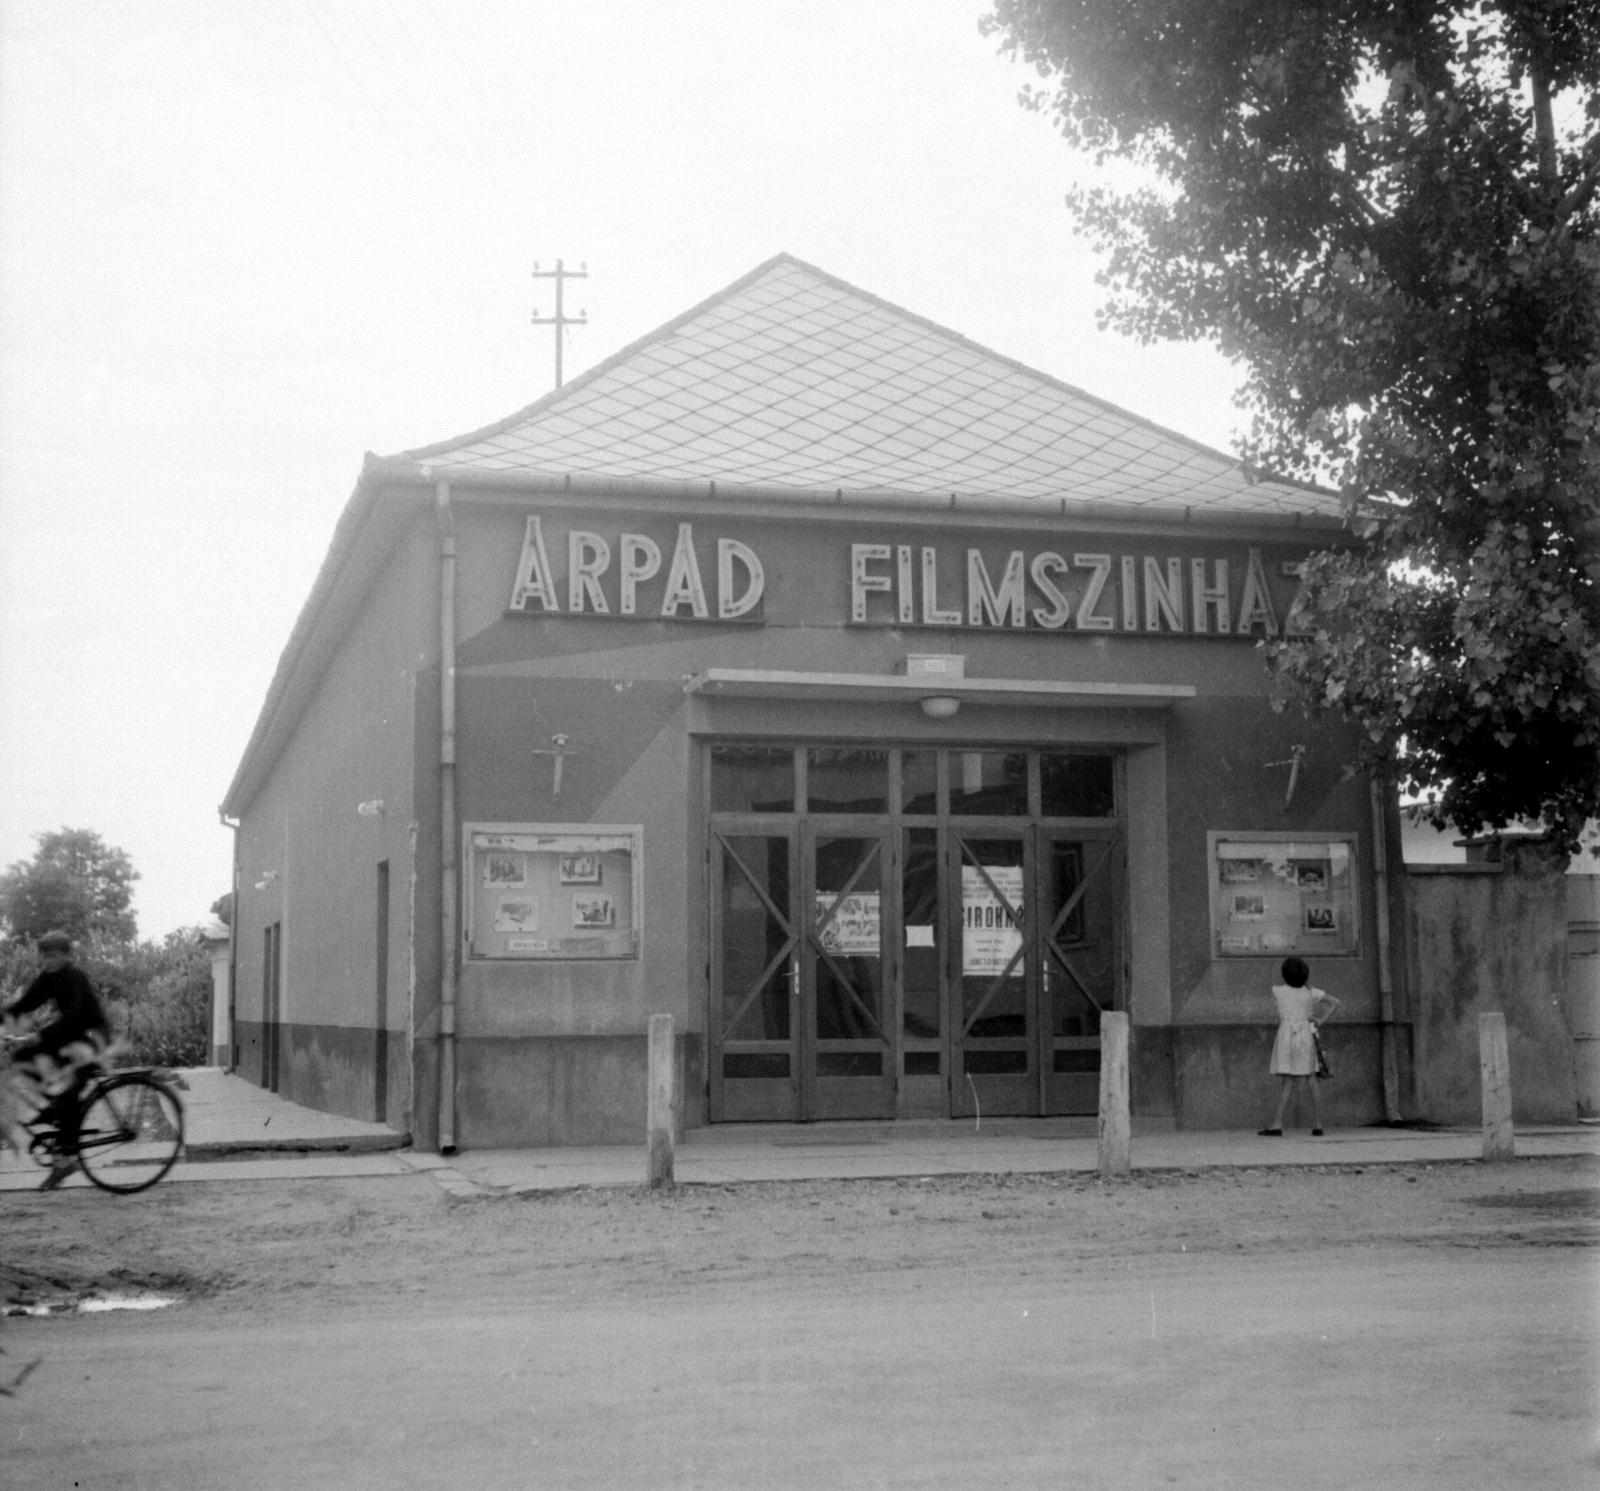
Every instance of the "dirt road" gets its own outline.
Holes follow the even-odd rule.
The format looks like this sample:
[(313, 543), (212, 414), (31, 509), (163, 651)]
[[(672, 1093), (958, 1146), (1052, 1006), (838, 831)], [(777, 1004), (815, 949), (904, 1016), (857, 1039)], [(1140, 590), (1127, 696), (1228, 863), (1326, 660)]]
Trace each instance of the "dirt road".
[(122, 1201), (86, 1193), (5, 1196), (0, 1282), (14, 1299), (137, 1286), (177, 1290), (184, 1303), (160, 1314), (5, 1320), (0, 1378), (40, 1363), (0, 1407), (0, 1483), (22, 1487), (878, 1487), (1556, 1487), (1594, 1484), (1600, 1166), (1574, 1160), (1351, 1170), (1176, 1173), (1107, 1186), (1078, 1176), (764, 1185), (656, 1196), (615, 1190), (451, 1203), (425, 1178), (172, 1187)]

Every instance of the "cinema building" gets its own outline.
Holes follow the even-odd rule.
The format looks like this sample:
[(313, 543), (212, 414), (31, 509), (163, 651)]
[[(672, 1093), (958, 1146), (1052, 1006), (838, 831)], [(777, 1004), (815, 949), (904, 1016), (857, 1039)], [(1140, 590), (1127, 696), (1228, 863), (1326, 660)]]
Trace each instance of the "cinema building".
[(1103, 1013), (1128, 1011), (1135, 1121), (1184, 1127), (1257, 1126), (1274, 1095), (1267, 1071), (1278, 963), (1298, 951), (1344, 1007), (1327, 1033), (1335, 1075), (1323, 1100), (1337, 1123), (1372, 1121), (1408, 1055), (1387, 945), (1398, 836), (1336, 725), (1273, 712), (1259, 642), (1294, 629), (1299, 561), (1345, 536), (1334, 496), (1293, 484), (1247, 480), (1236, 462), (998, 355), (783, 255), (517, 415), (454, 441), (365, 463), (223, 806), (237, 824), (233, 1059), (238, 1071), (304, 1104), (392, 1123), (445, 1148), (633, 1141), (643, 1130), (648, 1016), (671, 1012), (678, 1035), (684, 1125), (1093, 1114)]

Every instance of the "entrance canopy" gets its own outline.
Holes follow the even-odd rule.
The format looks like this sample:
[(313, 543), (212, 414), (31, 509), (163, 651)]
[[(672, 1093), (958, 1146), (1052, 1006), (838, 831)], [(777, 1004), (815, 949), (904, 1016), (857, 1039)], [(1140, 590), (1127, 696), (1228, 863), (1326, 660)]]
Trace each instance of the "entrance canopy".
[(704, 696), (861, 702), (914, 702), (939, 698), (988, 705), (1072, 707), (1076, 706), (1165, 708), (1196, 695), (1194, 686), (1131, 682), (1102, 682), (889, 675), (747, 669), (708, 668), (686, 683), (685, 692)]

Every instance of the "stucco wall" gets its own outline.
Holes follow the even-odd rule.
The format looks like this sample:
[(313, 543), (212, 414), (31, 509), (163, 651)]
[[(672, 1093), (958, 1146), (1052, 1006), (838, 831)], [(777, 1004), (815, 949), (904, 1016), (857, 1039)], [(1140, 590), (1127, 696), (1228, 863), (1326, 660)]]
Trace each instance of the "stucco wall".
[[(1366, 786), (1341, 778), (1347, 743), (1334, 731), (1270, 712), (1264, 667), (1253, 644), (1232, 638), (998, 628), (849, 626), (849, 544), (869, 542), (983, 546), (996, 575), (1010, 547), (1072, 546), (1073, 535), (1036, 525), (1013, 534), (958, 525), (758, 520), (735, 512), (644, 514), (541, 508), (563, 613), (506, 614), (528, 506), (458, 504), (460, 679), (458, 803), (462, 821), (643, 823), (646, 943), (639, 961), (597, 965), (465, 962), (460, 980), (458, 1128), (461, 1144), (561, 1142), (636, 1137), (634, 1106), (608, 1090), (642, 1084), (642, 1036), (649, 1012), (672, 1011), (682, 1032), (702, 1041), (705, 1021), (704, 858), (693, 740), (707, 736), (1113, 746), (1129, 754), (1130, 1007), (1142, 1031), (1135, 1105), (1186, 1124), (1252, 1123), (1271, 1094), (1265, 1064), (1243, 1054), (1276, 1024), (1268, 990), (1277, 960), (1211, 963), (1206, 831), (1356, 832), (1363, 885), (1370, 879)], [(907, 706), (684, 698), (682, 680), (709, 666), (891, 674), (909, 651), (962, 652), (971, 676), (1191, 683), (1202, 697), (1171, 710), (965, 708), (953, 721), (933, 721)], [(716, 536), (738, 537), (760, 553), (766, 570), (766, 626), (727, 626), (567, 613), (565, 531), (650, 531), (669, 549), (673, 521), (692, 515), (709, 583)], [(1332, 1098), (1337, 1121), (1364, 1121), (1382, 1107), (1376, 1044), (1377, 995), (1369, 893), (1360, 954), (1317, 966), (1318, 981), (1346, 1003), (1341, 1018), (1360, 1028)], [(430, 844), (418, 847), (425, 909), (419, 943), (419, 1029), (426, 1032), (435, 982)], [(427, 837), (434, 738), (430, 675), (419, 680), (417, 789)], [(1140, 536), (1140, 549), (1207, 556), (1243, 553), (1241, 542), (1192, 533)], [(571, 740), (560, 799), (553, 796), (550, 759), (531, 754), (560, 732)], [(419, 1046), (419, 1133), (432, 1126), (431, 1055)], [(1310, 746), (1290, 808), (1282, 805), (1288, 770), (1275, 768), (1298, 742)], [(1289, 599), (1279, 561), (1299, 548), (1267, 549), (1281, 616)], [(703, 1116), (703, 1077), (689, 1098), (689, 1122)], [(1166, 1032), (1174, 1021), (1195, 1027), (1179, 1046)], [(1206, 1074), (1235, 1066), (1225, 1090)], [(960, 577), (947, 562), (943, 584), (959, 591)], [(1098, 534), (1083, 547), (1127, 546)], [(576, 1092), (587, 1092), (588, 1117), (572, 1104)]]
[(1507, 1023), (1514, 1119), (1523, 1122), (1565, 1122), (1576, 1117), (1573, 1037), (1563, 1008), (1567, 977), (1567, 889), (1561, 866), (1537, 849), (1508, 848), (1506, 865), (1411, 866), (1405, 878), (1409, 981), (1414, 1003), (1418, 1116), (1441, 1123), (1477, 1124), (1482, 1117), (1478, 1016), (1503, 1011)]
[[(235, 924), (239, 938), (235, 1041), (240, 1073), (258, 1082), (265, 1080), (263, 930), (274, 922), (282, 924), (279, 1091), (314, 1108), (407, 1126), (410, 1082), (403, 1057), (409, 1010), (411, 827), (413, 815), (414, 673), (436, 653), (436, 586), (431, 527), (420, 520), (403, 536), (365, 598), (286, 747), (242, 817), (239, 830), (240, 895)], [(383, 1018), (388, 1075), (383, 1085), (375, 1080), (377, 1012), (377, 865), (389, 861), (387, 997)], [(358, 804), (382, 799), (382, 815), (362, 816)], [(386, 1113), (375, 1113), (380, 1086)]]
[[(1334, 731), (1270, 712), (1262, 659), (1247, 639), (1124, 629), (1121, 602), (1105, 592), (1116, 632), (895, 624), (880, 595), (866, 625), (850, 625), (850, 543), (940, 545), (945, 604), (957, 600), (966, 546), (980, 546), (995, 577), (1012, 549), (1079, 548), (1201, 559), (1232, 555), (1237, 601), (1247, 540), (1174, 525), (1131, 536), (1103, 525), (920, 514), (904, 523), (856, 514), (752, 516), (735, 508), (686, 504), (667, 513), (542, 504), (562, 613), (507, 614), (529, 504), (458, 499), (458, 814), (461, 822), (642, 824), (644, 951), (636, 961), (524, 963), (464, 960), (459, 981), (457, 1139), (463, 1145), (598, 1142), (636, 1138), (642, 1109), (644, 1031), (651, 1012), (673, 1012), (683, 1041), (687, 1124), (704, 1121), (707, 897), (696, 741), (708, 736), (1108, 747), (1126, 756), (1130, 1007), (1137, 1028), (1135, 1106), (1186, 1124), (1253, 1124), (1271, 1089), (1256, 1048), (1272, 1032), (1275, 959), (1211, 960), (1206, 832), (1355, 833), (1363, 896), (1359, 953), (1316, 966), (1317, 983), (1342, 998), (1348, 1056), (1332, 1093), (1335, 1122), (1370, 1118), (1379, 1094), (1369, 815), (1364, 785), (1341, 778), (1348, 745)], [(432, 522), (421, 516), (391, 556), (241, 827), (240, 1039), (243, 1071), (260, 1075), (262, 927), (283, 918), (283, 1091), (311, 1105), (371, 1116), (376, 1061), (372, 884), (377, 860), (391, 862), (389, 1108), (426, 1144), (437, 1139), (439, 924), (437, 557)], [(710, 666), (891, 674), (909, 652), (962, 652), (972, 677), (1193, 684), (1200, 697), (1171, 709), (966, 707), (940, 722), (907, 704), (809, 704), (685, 696), (684, 680)], [(649, 531), (670, 552), (677, 523), (692, 518), (708, 585), (720, 535), (751, 544), (767, 566), (764, 626), (567, 614), (565, 531)], [(1305, 540), (1260, 544), (1280, 618), (1293, 592), (1282, 563), (1305, 552)], [(557, 733), (570, 738), (559, 797), (546, 750)], [(1308, 746), (1292, 804), (1282, 802), (1293, 745)], [(408, 1018), (416, 1034), (410, 1066), (395, 1066)], [(383, 796), (384, 818), (358, 818), (355, 803)], [(250, 889), (269, 868), (278, 877), (261, 892)]]

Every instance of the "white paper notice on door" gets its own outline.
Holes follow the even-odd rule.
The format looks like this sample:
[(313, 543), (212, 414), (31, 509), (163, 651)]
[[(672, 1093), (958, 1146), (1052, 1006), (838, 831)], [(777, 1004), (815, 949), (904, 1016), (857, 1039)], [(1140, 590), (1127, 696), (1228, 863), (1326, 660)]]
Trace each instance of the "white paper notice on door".
[[(1021, 946), (1021, 933), (1008, 907), (1021, 910), (1023, 887), (1023, 870), (1021, 866), (985, 866), (982, 873), (974, 866), (962, 865), (963, 945), (962, 968), (965, 975), (998, 975), (1004, 972)], [(1004, 898), (1004, 904), (995, 893), (997, 889)], [(1021, 973), (1020, 963), (1014, 973)]]
[(822, 892), (815, 893), (815, 924), (821, 928), (819, 942), (828, 952), (844, 956), (880, 956), (880, 910), (879, 893), (875, 891), (839, 895)]

